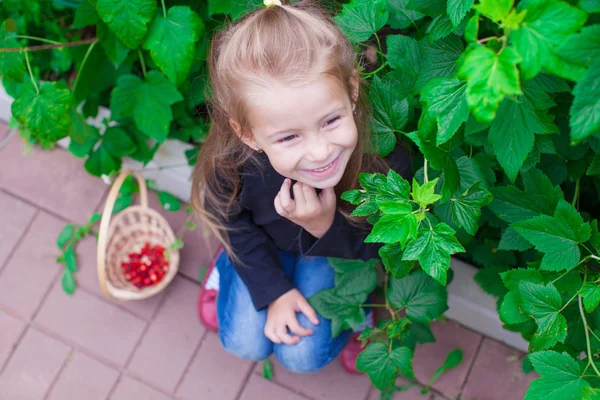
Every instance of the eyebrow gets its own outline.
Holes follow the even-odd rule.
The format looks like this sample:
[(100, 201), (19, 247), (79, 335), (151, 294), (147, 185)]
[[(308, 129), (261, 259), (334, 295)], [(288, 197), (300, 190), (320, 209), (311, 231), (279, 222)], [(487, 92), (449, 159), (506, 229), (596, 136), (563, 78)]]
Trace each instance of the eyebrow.
[[(329, 111), (329, 112), (319, 119), (320, 123), (326, 119), (332, 114), (339, 112), (345, 109), (344, 105), (340, 104), (334, 108)], [(273, 138), (279, 135), (289, 133), (293, 131), (296, 131), (298, 129), (285, 129), (273, 133), (269, 135), (268, 134), (268, 138)]]

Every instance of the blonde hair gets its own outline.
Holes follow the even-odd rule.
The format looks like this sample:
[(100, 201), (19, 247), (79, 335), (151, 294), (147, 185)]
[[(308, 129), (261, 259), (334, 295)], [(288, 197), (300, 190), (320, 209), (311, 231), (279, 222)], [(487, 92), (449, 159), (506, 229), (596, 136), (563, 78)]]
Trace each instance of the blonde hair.
[[(345, 191), (358, 187), (358, 174), (362, 171), (385, 171), (386, 164), (371, 152), (368, 126), (369, 112), (364, 97), (365, 91), (355, 86), (365, 86), (357, 72), (357, 58), (356, 53), (347, 39), (324, 10), (310, 1), (301, 1), (290, 5), (264, 7), (253, 12), (222, 30), (213, 38), (209, 52), (208, 63), (211, 93), (208, 100), (212, 125), (198, 157), (193, 174), (192, 203), (195, 212), (201, 223), (210, 229), (221, 242), (231, 258), (239, 262), (229, 243), (226, 223), (233, 208), (239, 206), (236, 201), (241, 185), (240, 171), (246, 163), (260, 164), (255, 151), (243, 143), (230, 126), (230, 119), (238, 124), (242, 132), (249, 131), (250, 95), (258, 89), (265, 88), (274, 79), (286, 83), (300, 82), (316, 73), (330, 74), (342, 82), (348, 95), (356, 104), (354, 117), (359, 133), (357, 146), (348, 163), (344, 175), (335, 190), (338, 197)], [(348, 204), (338, 201), (338, 207), (349, 220)]]

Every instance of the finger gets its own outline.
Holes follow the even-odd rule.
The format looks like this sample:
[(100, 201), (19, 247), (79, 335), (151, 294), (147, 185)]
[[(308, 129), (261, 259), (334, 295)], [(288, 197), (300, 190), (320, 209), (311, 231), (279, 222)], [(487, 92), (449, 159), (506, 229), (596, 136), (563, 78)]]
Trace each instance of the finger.
[(303, 186), (303, 191), (304, 197), (307, 203), (312, 204), (316, 204), (318, 203), (318, 199), (315, 188), (309, 185), (305, 184)]
[(276, 328), (275, 333), (277, 336), (281, 341), (282, 342), (286, 344), (291, 345), (298, 343), (300, 339), (298, 336), (293, 336), (289, 335), (286, 331), (286, 325), (284, 324), (285, 325), (281, 325)]
[(319, 325), (319, 320), (315, 311), (305, 299), (300, 299), (302, 300), (298, 300), (298, 306), (300, 310), (309, 320), (309, 321), (315, 325)]
[(335, 206), (336, 202), (336, 197), (335, 193), (334, 188), (326, 188), (321, 191), (319, 198), (320, 200), (323, 205), (331, 206)]
[(288, 324), (290, 331), (297, 335), (301, 336), (305, 336), (312, 335), (313, 331), (310, 329), (305, 328), (300, 325), (297, 319), (297, 318), (294, 317), (292, 321), (291, 319)]
[(281, 343), (281, 341), (275, 333), (273, 327), (269, 326), (266, 325), (264, 329), (265, 336), (271, 341), (274, 343)]
[(294, 195), (294, 200), (296, 204), (296, 207), (301, 209), (305, 206), (306, 202), (306, 200), (302, 189), (304, 185), (300, 182), (296, 182), (292, 187)]
[(284, 210), (281, 204), (280, 195), (279, 193), (278, 193), (274, 200), (274, 206), (276, 211), (279, 215), (284, 216), (284, 217), (288, 215), (287, 211)]
[(295, 208), (295, 202), (291, 199), (290, 194), (291, 180), (288, 178), (286, 178), (279, 193), (280, 195), (281, 205), (284, 210), (288, 212), (292, 212)]

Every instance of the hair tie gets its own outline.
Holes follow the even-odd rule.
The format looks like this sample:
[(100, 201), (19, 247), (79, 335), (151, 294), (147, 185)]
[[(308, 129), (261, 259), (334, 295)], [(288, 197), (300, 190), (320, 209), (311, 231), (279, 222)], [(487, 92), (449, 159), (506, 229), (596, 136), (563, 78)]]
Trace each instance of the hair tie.
[(276, 5), (278, 6), (282, 6), (282, 4), (280, 0), (263, 0), (264, 5), (267, 7), (271, 7)]

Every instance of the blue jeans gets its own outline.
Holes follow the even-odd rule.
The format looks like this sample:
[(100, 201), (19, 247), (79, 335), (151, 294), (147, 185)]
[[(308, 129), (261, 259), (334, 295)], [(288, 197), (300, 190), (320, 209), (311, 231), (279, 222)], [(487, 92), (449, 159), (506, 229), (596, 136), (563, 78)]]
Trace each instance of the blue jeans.
[[(264, 360), (274, 353), (280, 364), (292, 372), (301, 373), (311, 373), (316, 372), (335, 359), (348, 342), (352, 333), (351, 329), (344, 331), (337, 338), (332, 338), (331, 329), (331, 321), (318, 315), (319, 325), (314, 325), (299, 311), (297, 317), (300, 325), (313, 330), (313, 335), (302, 337), (297, 344), (291, 345), (274, 343), (265, 336), (264, 329), (267, 318), (267, 309), (256, 311), (252, 302), (249, 291), (229, 260), (226, 253), (222, 252), (216, 263), (220, 277), (220, 286), (217, 301), (217, 313), (220, 340), (225, 350), (241, 358), (254, 361)], [(279, 252), (285, 274), (292, 280), (295, 286), (307, 299), (321, 290), (334, 287), (334, 271), (326, 257), (297, 258), (293, 253)]]

